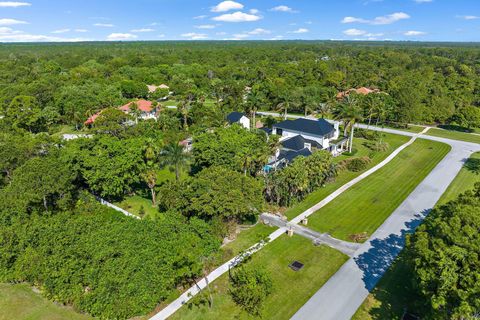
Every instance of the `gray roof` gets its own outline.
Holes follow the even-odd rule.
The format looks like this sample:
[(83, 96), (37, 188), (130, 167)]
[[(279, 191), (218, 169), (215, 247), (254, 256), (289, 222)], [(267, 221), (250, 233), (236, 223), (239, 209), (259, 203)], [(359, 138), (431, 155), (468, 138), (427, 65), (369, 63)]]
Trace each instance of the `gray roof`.
[(293, 120), (286, 120), (276, 124), (272, 127), (289, 130), (301, 133), (318, 136), (325, 136), (333, 134), (335, 130), (334, 126), (325, 120), (323, 119), (314, 120), (302, 118), (300, 118)]
[(244, 113), (237, 112), (233, 112), (229, 114), (228, 114), (226, 118), (229, 123), (235, 123), (239, 121), (244, 115)]
[(281, 151), (277, 161), (279, 161), (283, 159), (287, 160), (288, 163), (290, 163), (296, 158), (300, 156), (307, 157), (313, 154), (311, 152), (308, 148), (304, 148), (302, 149), (297, 151), (291, 150), (283, 150)]
[(300, 135), (298, 135), (282, 141), (281, 144), (284, 148), (298, 151), (305, 148), (305, 143), (309, 143), (312, 146), (317, 148), (321, 148), (321, 147), (317, 142), (312, 140), (306, 139)]

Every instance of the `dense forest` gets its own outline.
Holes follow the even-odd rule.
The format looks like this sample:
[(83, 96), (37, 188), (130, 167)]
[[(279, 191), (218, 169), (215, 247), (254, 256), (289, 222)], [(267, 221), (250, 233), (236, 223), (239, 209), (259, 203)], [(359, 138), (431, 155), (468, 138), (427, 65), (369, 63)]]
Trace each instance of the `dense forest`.
[[(0, 282), (27, 282), (40, 288), (47, 297), (101, 318), (123, 319), (146, 314), (179, 290), (191, 285), (205, 273), (205, 261), (224, 262), (220, 249), (222, 242), (238, 224), (253, 224), (265, 209), (279, 210), (296, 204), (313, 191), (335, 180), (339, 172), (346, 170), (358, 172), (365, 169), (371, 159), (367, 157), (353, 157), (337, 164), (329, 152), (317, 150), (308, 158), (299, 157), (285, 169), (267, 174), (262, 170), (279, 145), (278, 138), (266, 135), (263, 130), (246, 130), (238, 125), (226, 126), (225, 116), (232, 111), (242, 111), (254, 118), (257, 110), (272, 110), (284, 113), (312, 114), (344, 120), (344, 134), (358, 121), (404, 125), (409, 123), (448, 124), (470, 131), (480, 126), (480, 48), (473, 45), (391, 43), (385, 46), (371, 43), (299, 42), (140, 42), (136, 43), (24, 44), (0, 45)], [(99, 196), (112, 202), (135, 198), (148, 199), (148, 208), (141, 206), (136, 219), (126, 217), (98, 203)], [(129, 115), (117, 108), (138, 99), (148, 100), (159, 110), (156, 120), (139, 120), (135, 103)], [(390, 148), (381, 135), (359, 131), (354, 135), (366, 140), (371, 154)], [(338, 99), (338, 92), (366, 86), (382, 94), (364, 96), (353, 94), (347, 99)], [(422, 265), (421, 233), (417, 239), (418, 267)], [(438, 306), (454, 305), (462, 313), (456, 302), (438, 301)], [(262, 118), (267, 127), (280, 119)], [(170, 87), (151, 92), (147, 85)], [(426, 293), (432, 279), (422, 278)], [(193, 142), (193, 151), (187, 150), (188, 140)], [(85, 123), (92, 116), (97, 117), (94, 123)], [(64, 134), (74, 135), (74, 139), (65, 139)], [(348, 155), (355, 156), (355, 148)]]

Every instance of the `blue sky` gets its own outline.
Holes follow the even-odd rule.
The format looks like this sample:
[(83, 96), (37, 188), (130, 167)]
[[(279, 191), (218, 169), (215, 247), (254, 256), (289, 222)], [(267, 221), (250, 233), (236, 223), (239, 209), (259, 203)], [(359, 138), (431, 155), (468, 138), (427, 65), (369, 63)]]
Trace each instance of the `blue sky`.
[(111, 40), (215, 40), (229, 39), (244, 40), (279, 39), (395, 40), (434, 41), (480, 41), (480, 2), (476, 0), (291, 0), (224, 1), (194, 0), (61, 0), (0, 1), (0, 41), (58, 41)]

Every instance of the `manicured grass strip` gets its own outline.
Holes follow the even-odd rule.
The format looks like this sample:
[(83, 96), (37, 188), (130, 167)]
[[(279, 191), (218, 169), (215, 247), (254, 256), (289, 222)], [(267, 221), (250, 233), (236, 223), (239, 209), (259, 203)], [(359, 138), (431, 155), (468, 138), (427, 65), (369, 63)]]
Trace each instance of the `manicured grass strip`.
[(450, 151), (450, 146), (446, 144), (419, 139), (404, 150), (387, 165), (357, 184), (311, 216), (309, 220), (309, 227), (321, 232), (329, 232), (332, 236), (349, 241), (349, 235), (366, 232), (370, 236), (384, 221), (406, 198), (414, 189), (443, 158)]
[(480, 135), (461, 132), (432, 128), (426, 134), (431, 136), (435, 136), (445, 138), (456, 140), (458, 140), (475, 143), (480, 144)]
[[(335, 182), (329, 183), (324, 187), (313, 192), (304, 200), (286, 211), (285, 215), (290, 219), (295, 217), (320, 201), (344, 184), (361, 174), (363, 172), (355, 172), (345, 171), (340, 173)], [(258, 224), (250, 228), (241, 232), (234, 241), (223, 247), (225, 262), (234, 256), (250, 247), (266, 237), (276, 229), (260, 224)], [(358, 152), (354, 156), (363, 156), (368, 155), (372, 157), (372, 162), (365, 171), (382, 161), (397, 148), (409, 140), (411, 138), (402, 136), (390, 134), (385, 134), (384, 141), (388, 142), (390, 147), (387, 151), (372, 153), (372, 151), (363, 145), (366, 141), (365, 139), (355, 138), (354, 145)], [(334, 159), (338, 162), (349, 157), (342, 155)]]
[[(315, 190), (301, 202), (287, 210), (284, 214), (290, 219), (292, 219), (322, 200), (334, 191), (349, 181), (353, 179), (382, 161), (396, 149), (409, 140), (411, 138), (403, 136), (390, 134), (385, 134), (383, 140), (389, 144), (389, 149), (384, 152), (373, 152), (363, 144), (368, 140), (357, 138), (354, 141), (354, 148), (358, 150), (354, 157), (370, 156), (373, 160), (370, 164), (364, 171), (358, 172), (354, 172), (346, 171), (340, 172), (338, 176), (334, 182), (326, 184), (325, 187)], [(341, 155), (333, 160), (339, 162), (350, 157), (351, 156)]]
[[(252, 256), (252, 260), (247, 263), (252, 267), (264, 267), (270, 274), (274, 283), (274, 293), (268, 297), (263, 314), (263, 319), (288, 319), (326, 282), (347, 259), (348, 257), (328, 247), (315, 247), (309, 240), (296, 236), (290, 238), (284, 235), (268, 245), (263, 249)], [(185, 305), (170, 319), (254, 319), (238, 307), (231, 299), (228, 293), (228, 274), (227, 273), (211, 284), (213, 291), (213, 308), (209, 310), (208, 306)], [(305, 264), (304, 268), (296, 273), (287, 266), (296, 259)], [(193, 302), (198, 302), (200, 297), (195, 297)]]
[(0, 320), (9, 320), (13, 319), (20, 320), (80, 320), (92, 319), (90, 317), (77, 313), (72, 309), (58, 305), (50, 301), (38, 294), (32, 291), (31, 287), (25, 284), (12, 285), (10, 284), (0, 284)]
[(464, 166), (451, 184), (443, 195), (438, 204), (444, 204), (449, 201), (453, 200), (459, 195), (465, 192), (474, 188), (475, 183), (480, 182), (480, 153), (475, 153), (468, 159)]

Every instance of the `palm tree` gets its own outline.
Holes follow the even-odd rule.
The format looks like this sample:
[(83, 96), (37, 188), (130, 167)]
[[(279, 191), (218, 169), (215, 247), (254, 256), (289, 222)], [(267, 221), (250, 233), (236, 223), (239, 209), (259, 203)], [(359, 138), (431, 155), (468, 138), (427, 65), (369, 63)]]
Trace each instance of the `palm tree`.
[(156, 169), (157, 169), (159, 164), (158, 161), (158, 157), (160, 153), (161, 147), (161, 141), (160, 143), (154, 139), (148, 137), (145, 142), (144, 151), (144, 157), (146, 165), (146, 171), (142, 175), (142, 177), (145, 182), (150, 190), (152, 199), (152, 206), (156, 206), (156, 197), (155, 190), (156, 183), (158, 178)]
[(263, 93), (259, 90), (256, 88), (254, 86), (248, 95), (245, 107), (245, 111), (252, 114), (252, 127), (256, 129), (256, 113), (260, 104), (264, 101), (264, 97)]
[(350, 132), (349, 151), (351, 154), (353, 145), (354, 129), (355, 123), (363, 119), (362, 115), (362, 111), (359, 107), (357, 103), (357, 99), (351, 95), (342, 100), (338, 106), (336, 112), (336, 118), (343, 121), (345, 126), (344, 131), (346, 137), (348, 129)]
[(180, 143), (176, 142), (172, 142), (167, 144), (163, 150), (161, 155), (163, 159), (163, 164), (172, 166), (174, 169), (177, 183), (180, 179), (180, 172), (181, 168), (186, 166), (190, 157), (189, 153), (184, 152), (184, 147)]

